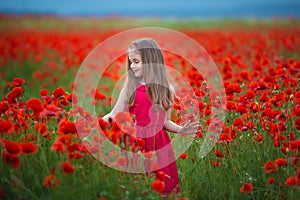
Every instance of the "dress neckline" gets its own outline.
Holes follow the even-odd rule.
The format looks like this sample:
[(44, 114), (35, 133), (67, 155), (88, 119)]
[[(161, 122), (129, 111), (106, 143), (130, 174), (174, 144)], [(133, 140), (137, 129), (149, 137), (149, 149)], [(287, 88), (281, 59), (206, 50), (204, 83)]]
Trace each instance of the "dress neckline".
[(138, 90), (146, 91), (144, 90), (146, 90), (146, 86), (144, 84), (138, 83), (137, 87), (135, 88)]

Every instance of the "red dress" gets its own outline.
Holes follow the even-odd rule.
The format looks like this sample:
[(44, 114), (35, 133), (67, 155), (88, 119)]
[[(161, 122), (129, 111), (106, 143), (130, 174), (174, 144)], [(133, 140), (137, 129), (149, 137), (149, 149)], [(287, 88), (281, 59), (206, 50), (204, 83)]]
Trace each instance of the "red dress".
[[(154, 161), (149, 162), (145, 164), (145, 171), (148, 172), (157, 170), (164, 171), (166, 174), (165, 180), (164, 178), (165, 185), (163, 193), (179, 192), (179, 187), (178, 172), (176, 164), (176, 161), (170, 138), (169, 137), (164, 128), (165, 116), (166, 112), (164, 110), (158, 112), (153, 109), (152, 103), (146, 91), (146, 86), (139, 84), (136, 90), (136, 95), (134, 105), (129, 107), (129, 112), (135, 116), (136, 128), (136, 137), (145, 139), (145, 144), (141, 150), (145, 152), (154, 151), (155, 155)], [(154, 163), (157, 165), (153, 168)]]

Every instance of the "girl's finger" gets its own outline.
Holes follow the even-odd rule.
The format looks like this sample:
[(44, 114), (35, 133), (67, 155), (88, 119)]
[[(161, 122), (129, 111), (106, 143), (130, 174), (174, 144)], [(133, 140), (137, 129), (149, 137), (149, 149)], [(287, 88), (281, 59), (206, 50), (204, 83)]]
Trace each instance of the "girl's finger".
[(201, 125), (197, 124), (192, 126), (196, 127), (201, 127)]
[(196, 122), (189, 123), (191, 124), (189, 125), (198, 125), (200, 123), (196, 121)]
[(190, 124), (191, 120), (187, 120), (189, 121), (183, 126), (186, 126)]

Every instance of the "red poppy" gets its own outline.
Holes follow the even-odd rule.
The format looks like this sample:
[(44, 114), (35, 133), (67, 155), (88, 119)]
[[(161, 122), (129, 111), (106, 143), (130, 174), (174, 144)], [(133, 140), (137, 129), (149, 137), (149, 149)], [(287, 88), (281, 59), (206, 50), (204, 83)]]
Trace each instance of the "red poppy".
[(35, 113), (33, 114), (38, 114), (43, 111), (43, 107), (42, 106), (41, 101), (35, 98), (31, 98), (27, 103), (27, 107), (33, 111)]
[(37, 125), (36, 123), (34, 127), (36, 131), (36, 132), (43, 136), (47, 136), (48, 132), (48, 130), (46, 124), (42, 123), (37, 123)]
[(109, 125), (106, 121), (101, 118), (98, 118), (98, 122), (100, 126), (103, 131), (107, 129)]
[(270, 65), (271, 64), (271, 60), (269, 58), (265, 57), (264, 57), (262, 61), (262, 65)]
[(12, 85), (15, 86), (20, 86), (24, 84), (25, 84), (25, 80), (21, 78), (14, 78), (12, 82)]
[(291, 176), (290, 178), (289, 176), (285, 182), (285, 184), (289, 186), (293, 186), (297, 185), (297, 184), (299, 181), (297, 177), (295, 176)]
[[(300, 105), (298, 105), (294, 107), (292, 111), (292, 116), (295, 116), (300, 117)], [(0, 107), (1, 107), (1, 106), (0, 105)]]
[[(270, 134), (272, 135), (276, 135), (278, 132), (278, 125), (276, 124), (272, 124), (272, 126), (270, 128)], [(278, 138), (279, 140), (280, 142), (280, 138)]]
[(227, 110), (232, 111), (235, 109), (237, 108), (235, 107), (237, 107), (235, 102), (233, 101), (228, 101), (227, 100), (226, 105)]
[(59, 124), (59, 128), (58, 131), (59, 134), (73, 134), (77, 133), (77, 130), (75, 125), (74, 122), (71, 122), (67, 119), (62, 120)]
[(222, 158), (224, 157), (223, 153), (219, 150), (213, 150), (212, 152), (214, 155), (215, 153), (217, 157)]
[(247, 126), (246, 124), (247, 128), (248, 129), (252, 130), (255, 129), (255, 125), (252, 121), (248, 121)]
[(68, 95), (67, 98), (68, 101), (73, 103), (74, 105), (78, 103), (78, 95), (74, 93), (72, 93)]
[(257, 103), (255, 102), (251, 102), (250, 107), (251, 111), (255, 113), (259, 111), (259, 107)]
[(69, 105), (69, 101), (68, 101), (67, 97), (62, 97), (57, 101), (57, 105), (60, 107), (67, 106)]
[(296, 91), (294, 94), (295, 98), (300, 98), (300, 91)]
[(73, 138), (72, 135), (68, 134), (62, 134), (64, 135), (59, 135), (57, 141), (61, 142), (67, 146), (70, 146), (72, 142)]
[(157, 179), (163, 181), (164, 181), (165, 177), (167, 176), (165, 172), (160, 170), (159, 170), (155, 172), (156, 178)]
[(56, 143), (55, 141), (51, 147), (51, 151), (56, 151), (60, 153), (62, 153), (64, 150), (64, 146), (62, 142), (56, 141)]
[(263, 80), (265, 82), (273, 84), (277, 84), (277, 82), (275, 78), (270, 75), (266, 75)]
[(102, 100), (106, 99), (106, 96), (99, 91), (100, 90), (95, 90), (94, 97), (96, 100)]
[(197, 97), (205, 97), (206, 96), (206, 92), (202, 90), (198, 89), (196, 89), (195, 94)]
[(48, 94), (48, 90), (46, 89), (44, 89), (40, 91), (40, 95), (43, 96), (47, 96)]
[(50, 175), (45, 177), (43, 181), (42, 185), (47, 188), (56, 187), (60, 186), (59, 185), (59, 179), (53, 175), (52, 174)]
[(127, 112), (120, 112), (116, 114), (114, 118), (114, 119), (119, 126), (124, 125), (131, 124), (132, 122), (131, 114)]
[(24, 90), (20, 87), (16, 87), (14, 88), (13, 88), (11, 92), (15, 97), (16, 98), (20, 97), (23, 91)]
[(291, 131), (288, 137), (289, 142), (290, 141), (294, 141), (295, 137), (295, 135), (293, 131)]
[(292, 141), (290, 141), (289, 148), (291, 150), (296, 150), (294, 151), (300, 150), (300, 139)]
[(269, 101), (269, 97), (265, 94), (263, 94), (259, 99), (260, 102), (265, 103), (263, 102), (268, 102)]
[(198, 105), (199, 111), (203, 111), (205, 108), (205, 103), (199, 100), (198, 103)]
[(278, 130), (281, 132), (285, 131), (287, 129), (287, 125), (283, 122), (281, 120), (278, 124)]
[(296, 166), (298, 166), (299, 156), (293, 156), (291, 159), (291, 163)]
[(211, 162), (214, 167), (218, 167), (222, 165), (222, 163), (216, 160), (212, 160)]
[(156, 179), (158, 180), (153, 181), (152, 184), (152, 189), (158, 191), (156, 192), (162, 193), (165, 186), (165, 183), (163, 181)]
[(47, 105), (43, 112), (40, 114), (43, 116), (58, 116), (59, 114), (59, 112), (60, 108), (56, 107), (58, 106), (54, 104), (51, 104)]
[(300, 130), (300, 117), (296, 119), (294, 126), (297, 130)]
[(287, 160), (283, 158), (278, 158), (275, 162), (279, 167), (283, 166), (287, 164)]
[[(241, 91), (241, 90), (240, 86), (236, 84), (231, 84), (233, 85), (227, 85), (225, 89), (225, 91), (227, 95), (231, 95), (235, 93), (240, 93)], [(230, 73), (231, 72), (227, 73), (227, 77), (225, 78), (229, 78), (230, 77)]]
[(261, 142), (264, 138), (262, 134), (261, 133), (252, 137), (254, 138), (254, 139), (259, 142), (260, 140)]
[(7, 93), (5, 97), (8, 102), (10, 103), (14, 103), (15, 102), (17, 97), (16, 97), (14, 93), (10, 92), (8, 93)]
[(14, 129), (16, 133), (19, 133), (20, 130), (25, 130), (25, 131), (30, 127), (26, 124), (28, 123), (23, 119), (19, 119), (19, 122), (14, 124)]
[(13, 129), (13, 127), (10, 121), (6, 120), (1, 120), (0, 118), (0, 134), (6, 133), (10, 133)]
[(264, 165), (264, 167), (265, 173), (269, 174), (270, 173), (277, 172), (278, 170), (276, 163), (271, 161), (267, 161)]
[(180, 153), (179, 158), (184, 159), (186, 159), (188, 155), (187, 153)]
[(249, 80), (249, 76), (248, 72), (241, 72), (240, 75), (241, 78), (245, 80)]
[(16, 155), (20, 153), (22, 149), (21, 150), (21, 146), (19, 142), (16, 142), (8, 140), (4, 140), (4, 146), (7, 151), (8, 152), (12, 154), (16, 154)]
[(73, 173), (75, 170), (74, 166), (69, 162), (67, 161), (65, 161), (62, 166), (63, 170), (63, 171), (65, 174), (69, 173)]
[(269, 184), (273, 184), (275, 182), (275, 178), (271, 177), (269, 179), (268, 177), (268, 182)]
[(52, 92), (53, 96), (57, 99), (61, 97), (62, 96), (66, 96), (66, 94), (65, 90), (61, 87), (60, 87), (58, 88), (57, 88)]
[(252, 191), (253, 189), (253, 185), (250, 183), (247, 183), (243, 184), (240, 188), (240, 192), (244, 193), (248, 193)]
[(253, 91), (247, 91), (245, 95), (247, 98), (248, 99), (253, 99), (257, 96), (256, 95)]
[(231, 142), (232, 141), (232, 137), (230, 133), (221, 133), (220, 136), (220, 141), (223, 142)]
[(11, 166), (15, 169), (18, 169), (19, 168), (21, 164), (21, 160), (19, 159), (17, 154), (12, 154), (7, 152), (3, 152), (2, 155), (6, 163), (7, 164)]
[(276, 147), (280, 147), (281, 145), (281, 141), (280, 137), (279, 137), (276, 135), (273, 140), (273, 146)]
[(134, 143), (134, 147), (143, 147), (145, 144), (145, 140), (144, 139), (136, 138), (135, 137)]
[(212, 114), (212, 110), (208, 109), (209, 110), (205, 110), (205, 116), (208, 116)]
[(174, 103), (173, 107), (174, 107), (175, 110), (180, 110), (181, 108), (179, 103)]
[(77, 142), (76, 143), (68, 145), (68, 150), (69, 152), (80, 151), (82, 152), (84, 150), (84, 146), (80, 144)]
[(38, 145), (35, 145), (30, 142), (25, 142), (21, 144), (23, 154), (34, 153), (37, 151), (38, 147)]
[(3, 101), (4, 102), (0, 102), (0, 116), (3, 112), (4, 113), (8, 110), (9, 106), (8, 106), (7, 102)]
[(234, 119), (234, 120), (232, 124), (233, 126), (237, 126), (238, 128), (242, 128), (244, 124), (244, 122), (241, 118), (238, 118)]
[(244, 106), (240, 105), (236, 108), (236, 112), (240, 113), (241, 114), (247, 113), (248, 111), (248, 109)]

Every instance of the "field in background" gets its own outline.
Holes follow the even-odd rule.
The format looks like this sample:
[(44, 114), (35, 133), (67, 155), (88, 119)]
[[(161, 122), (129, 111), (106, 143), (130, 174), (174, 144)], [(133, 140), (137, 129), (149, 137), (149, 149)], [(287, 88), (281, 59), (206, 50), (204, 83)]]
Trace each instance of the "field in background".
[[(108, 19), (60, 18), (40, 16), (0, 16), (0, 23), (0, 117), (0, 170), (0, 197), (7, 199), (102, 199), (160, 199), (159, 192), (161, 183), (155, 175), (148, 177), (142, 174), (127, 174), (108, 168), (93, 158), (90, 153), (98, 143), (97, 139), (89, 146), (84, 146), (78, 138), (74, 129), (73, 113), (80, 112), (72, 110), (72, 84), (79, 67), (87, 55), (97, 44), (111, 36), (127, 29), (145, 26), (171, 28), (184, 33), (199, 42), (213, 58), (223, 76), (227, 99), (226, 107), (227, 113), (219, 141), (211, 153), (204, 158), (200, 158), (197, 154), (211, 116), (210, 94), (206, 87), (205, 82), (189, 63), (179, 57), (167, 56), (167, 64), (182, 71), (198, 95), (198, 101), (202, 116), (200, 120), (202, 127), (191, 147), (177, 160), (182, 193), (169, 198), (174, 199), (182, 197), (190, 199), (295, 199), (300, 196), (300, 170), (299, 166), (300, 134), (300, 73), (300, 36), (299, 21), (291, 19), (257, 20), (212, 20), (208, 21), (194, 20), (128, 19), (114, 18)], [(108, 112), (111, 94), (114, 84), (124, 71), (125, 62), (124, 57), (113, 62), (106, 74), (105, 82), (97, 90), (94, 102), (97, 106), (98, 117)], [(179, 112), (181, 108), (174, 104), (173, 121), (180, 121)], [(113, 140), (113, 135), (118, 133), (107, 127), (108, 137)], [(117, 164), (123, 163), (118, 159)], [(89, 91), (92, 96), (94, 91)]]

